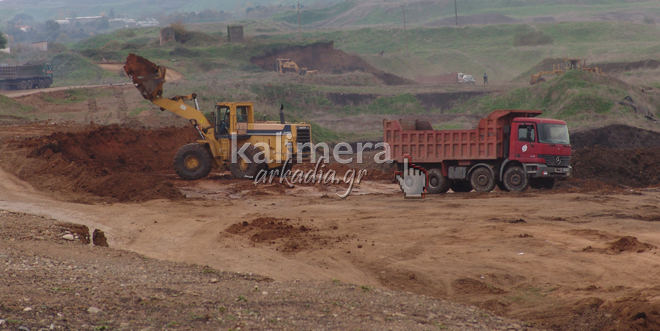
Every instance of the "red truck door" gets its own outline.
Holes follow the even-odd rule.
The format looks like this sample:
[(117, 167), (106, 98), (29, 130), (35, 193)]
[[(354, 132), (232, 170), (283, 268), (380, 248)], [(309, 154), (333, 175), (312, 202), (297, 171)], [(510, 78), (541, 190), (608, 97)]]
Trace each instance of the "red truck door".
[(536, 137), (537, 137), (536, 132), (537, 132), (535, 123), (526, 123), (522, 122), (520, 123), (514, 123), (513, 127), (514, 137), (511, 152), (512, 159), (516, 159), (524, 163), (527, 162), (535, 162), (531, 159), (537, 158), (538, 145)]

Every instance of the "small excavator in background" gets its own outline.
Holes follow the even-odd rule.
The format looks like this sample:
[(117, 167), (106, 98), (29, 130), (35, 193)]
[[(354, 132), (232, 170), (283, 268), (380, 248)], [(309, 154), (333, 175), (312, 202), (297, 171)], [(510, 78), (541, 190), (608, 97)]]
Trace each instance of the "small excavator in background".
[(553, 65), (553, 70), (543, 71), (531, 75), (530, 85), (533, 85), (547, 81), (541, 76), (551, 74), (558, 75), (563, 74), (570, 70), (581, 70), (598, 74), (602, 74), (602, 71), (597, 67), (587, 67), (586, 60), (581, 61), (580, 59), (570, 59), (564, 58), (564, 66), (562, 69), (560, 64)]
[[(311, 125), (304, 123), (287, 123), (284, 118), (283, 107), (280, 108), (280, 122), (258, 122), (254, 120), (254, 108), (252, 102), (217, 102), (210, 122), (200, 110), (196, 94), (164, 98), (162, 94), (165, 81), (166, 67), (158, 66), (144, 58), (131, 53), (127, 58), (124, 70), (131, 79), (143, 97), (159, 107), (162, 111), (167, 110), (189, 120), (202, 138), (196, 142), (181, 147), (174, 156), (174, 168), (178, 175), (185, 180), (194, 180), (206, 177), (212, 169), (229, 169), (234, 177), (240, 179), (255, 179), (261, 170), (271, 171), (278, 170), (281, 175), (294, 162), (301, 160), (306, 161), (311, 157)], [(195, 106), (184, 103), (191, 100)], [(242, 151), (245, 158), (239, 155), (238, 151)]]
[(318, 74), (318, 70), (309, 70), (305, 67), (299, 67), (296, 62), (290, 59), (280, 58), (275, 61), (274, 67), (276, 71), (281, 75), (291, 72), (295, 73), (302, 76), (309, 75), (314, 75)]

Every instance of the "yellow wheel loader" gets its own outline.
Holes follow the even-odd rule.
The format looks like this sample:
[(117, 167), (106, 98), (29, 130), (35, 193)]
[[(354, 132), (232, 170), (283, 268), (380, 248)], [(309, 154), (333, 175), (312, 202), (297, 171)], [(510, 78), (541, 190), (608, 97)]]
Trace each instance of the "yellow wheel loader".
[(286, 73), (293, 72), (297, 74), (302, 76), (309, 75), (314, 75), (318, 74), (318, 70), (309, 70), (305, 67), (299, 67), (296, 62), (290, 59), (279, 58), (275, 62), (274, 66), (276, 71), (281, 75)]
[[(203, 178), (209, 174), (212, 169), (230, 170), (233, 176), (240, 179), (246, 178), (253, 179), (262, 171), (270, 172), (278, 170), (280, 175), (294, 162), (309, 161), (311, 154), (311, 125), (304, 123), (287, 123), (284, 119), (283, 109), (280, 107), (280, 122), (258, 122), (254, 120), (253, 102), (217, 102), (210, 122), (199, 109), (196, 94), (166, 98), (162, 97), (166, 70), (164, 66), (158, 66), (144, 58), (131, 53), (127, 58), (124, 70), (131, 79), (143, 97), (159, 107), (161, 111), (168, 110), (189, 120), (197, 130), (201, 139), (196, 142), (180, 147), (174, 158), (174, 167), (178, 175), (185, 180), (194, 180)], [(184, 101), (192, 101), (194, 105), (189, 105)]]

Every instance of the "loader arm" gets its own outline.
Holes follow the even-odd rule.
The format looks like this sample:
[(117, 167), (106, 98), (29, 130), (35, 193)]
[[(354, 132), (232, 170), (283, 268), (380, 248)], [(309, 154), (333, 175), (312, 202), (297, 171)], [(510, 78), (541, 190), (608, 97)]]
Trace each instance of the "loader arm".
[[(199, 130), (204, 132), (212, 126), (203, 114), (199, 111), (195, 93), (183, 96), (177, 96), (168, 99), (162, 97), (163, 89), (163, 85), (166, 81), (166, 67), (162, 66), (158, 66), (144, 58), (134, 54), (130, 53), (126, 60), (124, 70), (131, 79), (136, 87), (140, 92), (143, 98), (160, 107), (161, 110), (167, 110), (189, 120)], [(184, 100), (194, 100), (195, 107), (186, 104)]]

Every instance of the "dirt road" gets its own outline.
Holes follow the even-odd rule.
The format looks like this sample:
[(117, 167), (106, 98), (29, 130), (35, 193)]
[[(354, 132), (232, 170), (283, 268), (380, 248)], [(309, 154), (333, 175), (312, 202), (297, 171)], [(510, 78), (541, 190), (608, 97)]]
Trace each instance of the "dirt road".
[(0, 94), (6, 96), (10, 98), (15, 98), (29, 95), (39, 93), (45, 93), (61, 91), (73, 89), (92, 88), (114, 86), (118, 86), (131, 85), (131, 83), (124, 83), (120, 84), (113, 84), (93, 85), (75, 86), (55, 87), (40, 89), (18, 90), (0, 90)]
[[(394, 184), (373, 183), (383, 194), (374, 193), (339, 199), (331, 192), (312, 194), (306, 189), (252, 196), (248, 192), (218, 195), (228, 189), (222, 181), (210, 180), (187, 183), (183, 190), (208, 197), (178, 201), (156, 200), (138, 204), (87, 205), (59, 201), (4, 172), (0, 172), (0, 209), (35, 213), (104, 230), (111, 247), (133, 251), (155, 258), (208, 265), (221, 270), (256, 273), (278, 280), (310, 279), (319, 280), (338, 279), (345, 282), (409, 291), (481, 306), (502, 315), (523, 319), (541, 327), (567, 330), (600, 329), (610, 325), (619, 330), (659, 328), (657, 310), (660, 305), (660, 291), (656, 285), (660, 267), (655, 247), (660, 244), (660, 190), (622, 191), (617, 194), (543, 193), (539, 191), (523, 194), (450, 194), (430, 197), (419, 201), (403, 200)], [(269, 232), (268, 228), (255, 219), (270, 218), (305, 233)], [(239, 224), (237, 231), (226, 231), (234, 224)]]

